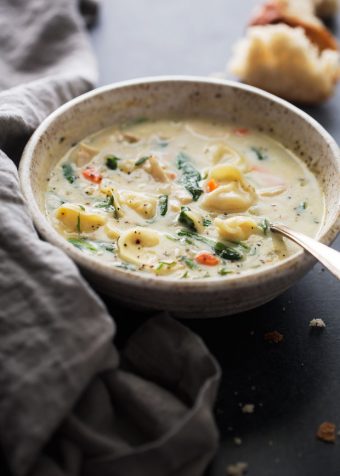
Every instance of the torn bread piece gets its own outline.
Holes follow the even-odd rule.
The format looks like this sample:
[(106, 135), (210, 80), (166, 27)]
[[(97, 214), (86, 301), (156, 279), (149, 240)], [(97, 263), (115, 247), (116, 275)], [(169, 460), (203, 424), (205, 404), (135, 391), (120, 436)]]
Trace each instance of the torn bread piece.
[(250, 26), (263, 26), (271, 24), (278, 24), (283, 23), (293, 28), (298, 27), (302, 27), (306, 35), (313, 44), (317, 46), (320, 51), (327, 49), (337, 50), (337, 42), (335, 38), (320, 20), (316, 17), (315, 12), (316, 6), (315, 4), (316, 0), (269, 0), (256, 10), (250, 22)]
[(233, 57), (229, 65), (230, 70), (244, 82), (259, 87), (293, 102), (309, 104), (317, 104), (327, 99), (333, 92), (340, 75), (339, 60), (339, 53), (331, 49), (325, 49), (321, 51), (307, 37), (304, 30), (300, 27), (294, 28), (284, 24), (257, 26), (248, 28), (246, 37), (236, 45)]

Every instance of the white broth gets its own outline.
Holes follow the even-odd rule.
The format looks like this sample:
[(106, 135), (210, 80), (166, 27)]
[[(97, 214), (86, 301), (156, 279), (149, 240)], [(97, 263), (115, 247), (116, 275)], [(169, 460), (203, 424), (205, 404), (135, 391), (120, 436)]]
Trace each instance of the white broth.
[(260, 132), (209, 120), (190, 119), (177, 121), (173, 120), (141, 121), (119, 127), (111, 127), (88, 137), (70, 149), (51, 172), (46, 193), (46, 212), (55, 229), (67, 240), (84, 253), (111, 266), (153, 274), (159, 278), (188, 279), (219, 277), (247, 272), (282, 260), (297, 252), (296, 245), (269, 231), (268, 222), (279, 222), (310, 236), (315, 236), (323, 220), (324, 198), (316, 178), (303, 162), (278, 142)]

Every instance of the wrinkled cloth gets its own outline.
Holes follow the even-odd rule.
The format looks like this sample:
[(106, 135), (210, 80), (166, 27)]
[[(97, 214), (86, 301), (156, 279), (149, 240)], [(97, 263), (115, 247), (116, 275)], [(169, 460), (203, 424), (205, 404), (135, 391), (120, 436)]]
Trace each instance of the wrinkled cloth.
[(93, 23), (97, 2), (69, 0), (2, 0), (0, 7), (0, 342), (0, 454), (14, 476), (106, 476), (168, 476), (198, 476), (203, 473), (216, 448), (218, 436), (212, 413), (219, 377), (219, 368), (201, 340), (184, 326), (162, 314), (144, 323), (130, 339), (124, 351), (119, 355), (113, 344), (115, 325), (105, 306), (81, 275), (73, 262), (60, 250), (40, 240), (34, 228), (20, 190), (16, 165), (23, 147), (34, 130), (46, 116), (64, 102), (90, 89), (96, 81), (96, 68), (86, 34), (85, 24)]

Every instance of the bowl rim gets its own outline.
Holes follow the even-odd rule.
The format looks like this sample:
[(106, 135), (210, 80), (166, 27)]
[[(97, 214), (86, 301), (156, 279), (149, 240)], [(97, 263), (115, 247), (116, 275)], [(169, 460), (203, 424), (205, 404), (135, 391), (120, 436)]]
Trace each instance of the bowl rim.
[[(57, 119), (75, 106), (85, 101), (115, 90), (124, 89), (131, 86), (174, 82), (210, 84), (242, 90), (269, 100), (284, 107), (310, 124), (323, 138), (331, 149), (336, 160), (337, 168), (340, 174), (340, 150), (335, 140), (317, 121), (308, 114), (289, 102), (263, 90), (255, 87), (230, 80), (188, 75), (166, 75), (132, 79), (116, 82), (97, 88), (78, 96), (63, 104), (45, 118), (32, 135), (25, 147), (19, 165), (19, 176), (22, 191), (35, 226), (40, 234), (49, 242), (61, 249), (69, 256), (83, 269), (91, 273), (95, 273), (105, 279), (119, 282), (124, 285), (140, 284), (150, 290), (159, 289), (168, 290), (171, 286), (190, 292), (210, 291), (215, 292), (227, 285), (241, 289), (266, 282), (273, 275), (280, 275), (280, 278), (288, 277), (295, 270), (309, 267), (316, 260), (301, 249), (293, 255), (279, 262), (253, 270), (234, 275), (228, 275), (223, 277), (201, 278), (193, 280), (180, 280), (127, 270), (116, 267), (111, 267), (83, 253), (64, 239), (54, 228), (37, 204), (31, 183), (30, 165), (33, 159), (35, 150), (40, 142), (40, 138)], [(324, 222), (319, 229), (316, 240), (329, 244), (336, 236), (339, 230), (337, 225), (340, 215), (340, 195), (332, 222), (324, 229)]]

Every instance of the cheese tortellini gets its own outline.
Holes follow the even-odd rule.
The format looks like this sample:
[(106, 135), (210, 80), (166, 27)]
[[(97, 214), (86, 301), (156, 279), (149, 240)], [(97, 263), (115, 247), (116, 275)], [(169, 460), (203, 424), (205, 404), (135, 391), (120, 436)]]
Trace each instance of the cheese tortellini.
[(206, 210), (216, 212), (232, 213), (235, 212), (244, 212), (254, 203), (254, 196), (249, 192), (244, 190), (239, 182), (232, 182), (230, 183), (219, 187), (204, 198), (202, 202), (202, 207)]
[(220, 237), (227, 240), (234, 241), (238, 241), (247, 240), (252, 234), (256, 234), (259, 230), (257, 223), (252, 218), (243, 216), (234, 216), (226, 219), (216, 218), (214, 221), (214, 225), (216, 228)]
[(121, 258), (128, 262), (153, 272), (156, 274), (167, 274), (172, 272), (179, 267), (179, 263), (170, 260), (162, 258), (163, 249), (162, 244), (165, 238), (162, 234), (150, 228), (136, 227), (128, 230), (121, 235), (118, 240), (118, 251)]
[(243, 172), (247, 172), (249, 168), (249, 164), (247, 163), (246, 159), (237, 152), (226, 145), (226, 144), (220, 143), (209, 146), (207, 150), (211, 158), (211, 160), (214, 165), (223, 162), (239, 168)]
[(152, 229), (140, 227), (134, 227), (123, 233), (118, 240), (118, 248), (120, 257), (130, 263), (141, 265), (151, 265), (155, 263), (157, 259), (157, 250), (153, 249), (160, 243), (160, 236), (158, 232)]
[(246, 211), (256, 200), (256, 193), (254, 189), (245, 179), (241, 171), (234, 166), (221, 164), (214, 167), (210, 170), (208, 178), (216, 180), (220, 185), (214, 190), (206, 195), (202, 201), (202, 207), (209, 211), (229, 213)]
[(96, 230), (107, 222), (107, 217), (102, 213), (89, 208), (84, 206), (71, 203), (65, 203), (56, 210), (55, 217), (61, 222), (67, 231), (72, 232), (91, 232)]
[(121, 193), (121, 195), (124, 204), (125, 204), (129, 207), (135, 211), (141, 216), (148, 219), (153, 218), (156, 212), (157, 204), (157, 199), (149, 194), (147, 194), (136, 192), (125, 191)]

